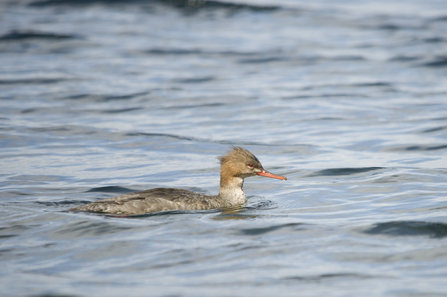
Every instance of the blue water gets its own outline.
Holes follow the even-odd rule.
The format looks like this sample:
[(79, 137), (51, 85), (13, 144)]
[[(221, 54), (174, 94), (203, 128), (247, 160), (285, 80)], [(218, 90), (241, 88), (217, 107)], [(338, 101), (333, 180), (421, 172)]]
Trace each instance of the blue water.
[[(0, 7), (0, 291), (2, 296), (412, 296), (447, 296), (447, 1), (418, 1), (269, 1), (87, 1), (64, 0), (34, 1), (1, 1)], [(61, 211), (99, 199), (156, 187), (178, 187), (216, 195), (219, 183), (219, 165), (215, 157), (224, 154), (233, 144), (253, 151), (267, 170), (289, 177), (287, 182), (259, 177), (246, 179), (244, 189), (250, 201), (241, 211), (175, 212), (124, 218)]]

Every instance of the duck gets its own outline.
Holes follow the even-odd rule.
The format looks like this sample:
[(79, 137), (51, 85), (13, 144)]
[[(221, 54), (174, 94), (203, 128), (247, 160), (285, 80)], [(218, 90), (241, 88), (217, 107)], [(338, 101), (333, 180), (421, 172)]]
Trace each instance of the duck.
[(288, 180), (285, 176), (277, 175), (265, 170), (256, 156), (249, 151), (241, 147), (233, 146), (227, 154), (219, 157), (220, 165), (220, 188), (217, 195), (209, 195), (198, 193), (183, 189), (173, 188), (155, 188), (147, 190), (125, 194), (114, 197), (103, 199), (74, 208), (69, 209), (68, 211), (76, 211), (97, 213), (115, 215), (140, 215), (159, 212), (185, 210), (184, 211), (222, 209), (239, 207), (247, 203), (247, 199), (243, 190), (244, 179), (253, 176), (261, 176), (275, 179)]

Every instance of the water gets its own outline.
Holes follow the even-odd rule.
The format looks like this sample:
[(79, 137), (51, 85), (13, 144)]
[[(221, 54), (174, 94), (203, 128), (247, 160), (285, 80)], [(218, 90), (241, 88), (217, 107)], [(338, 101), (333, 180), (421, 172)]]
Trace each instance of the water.
[[(270, 1), (98, 1), (3, 1), (0, 5), (0, 202), (0, 287), (3, 296), (306, 296), (446, 296), (447, 292), (447, 5), (445, 1)], [(178, 212), (123, 218), (60, 211), (99, 199), (154, 187), (180, 187), (212, 195), (218, 192), (219, 166), (215, 157), (223, 154), (232, 145), (243, 146), (256, 154), (266, 169), (289, 178), (286, 182), (258, 177), (246, 179), (244, 189), (250, 201), (241, 211)]]

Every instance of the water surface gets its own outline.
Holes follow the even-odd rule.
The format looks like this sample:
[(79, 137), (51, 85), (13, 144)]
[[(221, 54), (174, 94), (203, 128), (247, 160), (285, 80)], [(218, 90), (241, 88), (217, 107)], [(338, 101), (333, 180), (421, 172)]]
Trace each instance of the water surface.
[[(50, 0), (46, 1), (3, 1), (0, 5), (0, 213), (0, 287), (4, 296), (273, 296), (446, 296), (447, 274), (447, 4), (443, 1), (291, 1), (96, 1)], [(289, 177), (284, 181), (255, 177), (246, 180), (244, 189), (250, 201), (239, 211), (222, 210), (164, 213), (125, 218), (61, 211), (99, 199), (155, 187), (180, 187), (208, 194), (218, 193), (219, 165), (216, 158), (233, 145), (241, 146), (255, 153), (267, 170)]]

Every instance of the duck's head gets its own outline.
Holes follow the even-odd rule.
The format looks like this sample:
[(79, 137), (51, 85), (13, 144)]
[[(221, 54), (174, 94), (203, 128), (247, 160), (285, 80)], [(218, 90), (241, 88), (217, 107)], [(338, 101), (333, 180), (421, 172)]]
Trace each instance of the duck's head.
[(256, 175), (279, 179), (283, 180), (287, 180), (287, 178), (283, 176), (277, 175), (269, 172), (265, 170), (260, 162), (257, 157), (247, 150), (243, 148), (239, 147), (232, 147), (232, 150), (225, 155), (218, 158), (221, 164), (221, 177), (224, 178), (239, 177), (243, 179), (246, 177), (254, 176)]

